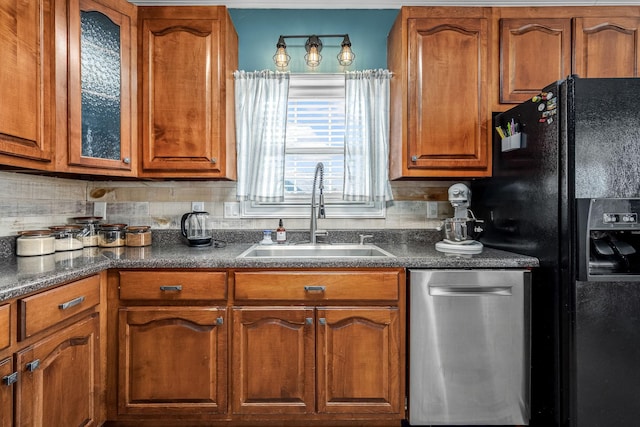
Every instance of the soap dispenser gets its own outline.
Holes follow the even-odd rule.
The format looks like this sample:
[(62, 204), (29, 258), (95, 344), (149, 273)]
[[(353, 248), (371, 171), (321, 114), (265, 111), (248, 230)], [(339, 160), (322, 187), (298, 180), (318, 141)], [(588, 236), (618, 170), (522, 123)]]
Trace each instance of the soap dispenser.
[(276, 231), (276, 242), (280, 244), (284, 244), (285, 243), (287, 239), (286, 234), (286, 230), (283, 225), (283, 221), (281, 218), (279, 221), (279, 225)]

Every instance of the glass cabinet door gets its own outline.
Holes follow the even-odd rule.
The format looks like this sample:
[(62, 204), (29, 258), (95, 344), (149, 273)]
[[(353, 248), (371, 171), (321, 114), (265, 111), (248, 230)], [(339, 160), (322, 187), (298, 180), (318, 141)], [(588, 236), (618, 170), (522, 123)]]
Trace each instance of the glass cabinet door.
[(131, 104), (132, 100), (130, 80), (131, 70), (131, 28), (130, 17), (92, 0), (71, 0), (69, 6), (69, 148), (68, 161), (70, 165), (107, 169), (132, 170), (131, 150), (132, 146)]

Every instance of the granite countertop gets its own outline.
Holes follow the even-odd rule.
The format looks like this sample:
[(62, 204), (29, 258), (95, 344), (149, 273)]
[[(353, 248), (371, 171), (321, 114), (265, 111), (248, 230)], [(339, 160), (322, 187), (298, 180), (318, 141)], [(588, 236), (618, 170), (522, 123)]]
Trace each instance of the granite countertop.
[[(154, 234), (152, 247), (93, 248), (34, 257), (7, 256), (0, 259), (0, 302), (111, 268), (322, 268), (391, 267), (444, 269), (469, 268), (525, 268), (536, 267), (540, 264), (536, 258), (484, 247), (480, 255), (451, 255), (436, 251), (434, 246), (437, 236), (409, 234), (404, 232), (400, 235), (378, 234), (374, 236), (373, 243), (396, 256), (387, 258), (336, 258), (238, 259), (237, 257), (254, 243), (224, 243), (235, 241), (257, 241), (258, 239), (234, 240), (238, 236), (226, 235), (226, 240), (216, 240), (217, 245), (201, 248), (188, 247), (176, 233)], [(342, 241), (353, 242), (353, 236), (347, 239)]]

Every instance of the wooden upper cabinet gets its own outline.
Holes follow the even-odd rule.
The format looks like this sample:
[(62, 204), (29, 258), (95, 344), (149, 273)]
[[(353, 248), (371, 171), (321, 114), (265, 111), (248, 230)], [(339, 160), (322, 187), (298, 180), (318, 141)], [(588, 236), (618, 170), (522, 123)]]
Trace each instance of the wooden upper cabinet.
[(2, 63), (0, 67), (0, 163), (14, 166), (47, 169), (53, 168), (53, 137), (55, 130), (55, 83), (53, 77), (54, 30), (51, 0), (33, 0), (31, 1), (0, 1), (0, 56)]
[(142, 129), (142, 154), (141, 175), (159, 177), (188, 177), (235, 178), (235, 135), (233, 87), (233, 72), (237, 67), (237, 36), (225, 6), (215, 7), (143, 7), (139, 8), (141, 53)]
[(640, 68), (640, 7), (623, 6), (583, 7), (560, 6), (556, 7), (500, 7), (492, 8), (494, 26), (499, 34), (494, 42), (500, 57), (493, 69), (491, 78), (496, 89), (492, 97), (493, 110), (500, 111), (510, 108), (513, 104), (528, 100), (549, 84), (573, 74), (586, 78), (638, 77)]
[(490, 173), (490, 166), (487, 124), (490, 120), (488, 105), (488, 61), (489, 19), (483, 16), (488, 11), (483, 8), (451, 8), (410, 8), (403, 8), (390, 34), (388, 42), (388, 63), (394, 75), (391, 86), (391, 148), (390, 174), (392, 179), (424, 177), (463, 177), (486, 176)]
[(639, 77), (640, 63), (640, 15), (625, 17), (585, 17), (575, 18), (574, 35), (574, 54), (575, 74), (584, 78), (630, 77)]
[(136, 172), (136, 132), (137, 125), (136, 112), (137, 84), (136, 80), (137, 48), (135, 41), (137, 25), (137, 8), (125, 0), (68, 0), (67, 5), (68, 54), (66, 59), (68, 64), (68, 127), (65, 132), (58, 131), (58, 171), (125, 176), (134, 176)]
[(541, 89), (554, 81), (562, 79), (571, 74), (571, 19), (567, 18), (556, 19), (548, 18), (502, 18), (500, 22), (499, 39), (500, 47), (500, 103), (519, 103), (527, 100), (539, 93)]

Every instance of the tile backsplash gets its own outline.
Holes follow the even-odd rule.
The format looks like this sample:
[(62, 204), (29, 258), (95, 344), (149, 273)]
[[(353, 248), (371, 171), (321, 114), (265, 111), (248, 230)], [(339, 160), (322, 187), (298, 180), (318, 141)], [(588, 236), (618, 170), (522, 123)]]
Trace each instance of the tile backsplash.
[[(203, 201), (206, 209), (211, 215), (211, 224), (214, 229), (275, 229), (278, 221), (273, 219), (240, 218), (225, 216), (225, 204), (235, 204), (235, 182), (223, 181), (101, 181), (62, 178), (43, 176), (26, 173), (0, 172), (0, 236), (14, 235), (20, 230), (41, 228), (69, 222), (71, 217), (93, 215), (95, 202), (106, 202), (106, 221), (111, 222), (120, 222), (132, 225), (150, 225), (156, 229), (179, 229), (182, 214), (191, 211), (191, 201)], [(447, 197), (447, 189), (455, 181), (403, 181), (391, 183), (395, 201), (388, 205), (386, 219), (319, 219), (319, 227), (326, 229), (434, 229), (439, 223), (439, 219), (427, 219), (427, 202), (437, 201), (439, 218), (444, 218), (452, 213)], [(309, 223), (308, 218), (287, 218), (284, 225), (291, 230), (305, 230)]]

